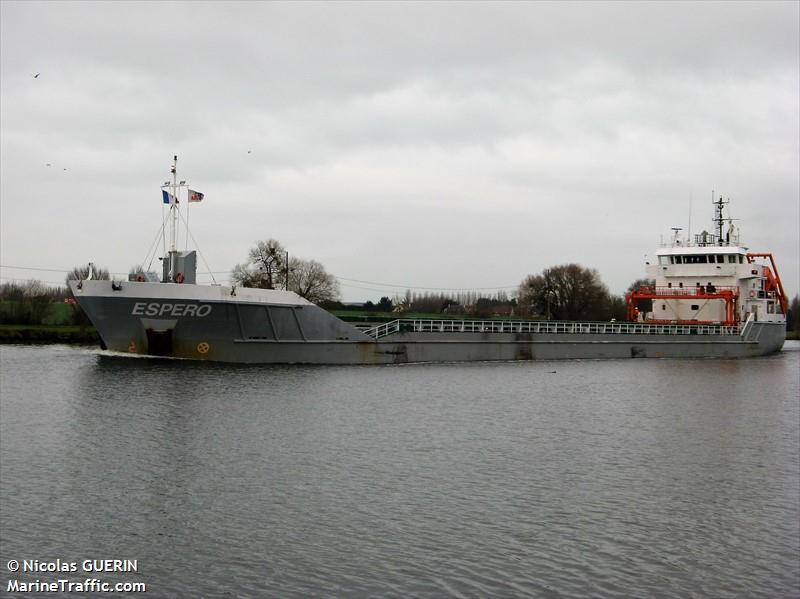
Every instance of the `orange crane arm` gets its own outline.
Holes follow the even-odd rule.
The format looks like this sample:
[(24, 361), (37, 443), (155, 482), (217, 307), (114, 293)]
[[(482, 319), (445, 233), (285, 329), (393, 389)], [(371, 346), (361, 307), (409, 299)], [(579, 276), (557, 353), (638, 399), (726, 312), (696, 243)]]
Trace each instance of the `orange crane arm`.
[(786, 314), (788, 310), (788, 302), (772, 253), (747, 252), (748, 261), (752, 263), (754, 258), (768, 258), (771, 265), (771, 270), (768, 269), (766, 273), (768, 285), (772, 287), (776, 290), (779, 303), (783, 314)]

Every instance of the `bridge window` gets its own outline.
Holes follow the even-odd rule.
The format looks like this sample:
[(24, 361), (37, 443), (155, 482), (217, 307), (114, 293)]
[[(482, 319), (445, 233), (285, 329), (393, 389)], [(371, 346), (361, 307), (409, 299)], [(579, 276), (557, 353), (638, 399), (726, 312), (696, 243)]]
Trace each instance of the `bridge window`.
[(740, 265), (741, 264), (743, 263), (743, 257), (740, 253), (740, 255), (738, 255), (739, 261), (738, 259)]
[(683, 264), (701, 264), (712, 263), (716, 261), (713, 255), (690, 255), (686, 256), (683, 256)]
[(728, 255), (728, 263), (735, 263), (736, 261), (736, 256), (734, 255)]
[(659, 261), (660, 265), (668, 265), (670, 262), (670, 257), (668, 256), (659, 256)]
[(724, 261), (724, 256), (720, 254), (716, 256), (716, 262), (719, 263), (723, 263)]

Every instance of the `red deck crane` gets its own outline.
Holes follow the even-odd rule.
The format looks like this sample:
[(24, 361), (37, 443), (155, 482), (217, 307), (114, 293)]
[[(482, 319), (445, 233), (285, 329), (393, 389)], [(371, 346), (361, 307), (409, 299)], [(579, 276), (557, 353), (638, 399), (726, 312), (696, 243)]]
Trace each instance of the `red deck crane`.
[(771, 253), (764, 253), (748, 252), (747, 255), (748, 262), (754, 263), (755, 258), (768, 258), (771, 266), (762, 266), (762, 273), (765, 279), (764, 291), (768, 293), (774, 293), (784, 315), (788, 310), (788, 301), (781, 282), (774, 259)]

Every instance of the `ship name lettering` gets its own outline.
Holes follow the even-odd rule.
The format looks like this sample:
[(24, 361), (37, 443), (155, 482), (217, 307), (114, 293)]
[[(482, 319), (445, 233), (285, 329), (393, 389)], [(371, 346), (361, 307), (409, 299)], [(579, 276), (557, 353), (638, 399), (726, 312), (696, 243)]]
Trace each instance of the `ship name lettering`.
[(182, 316), (203, 317), (208, 315), (212, 309), (211, 305), (205, 304), (197, 305), (197, 304), (144, 302), (136, 302), (131, 312), (132, 315), (147, 316), (166, 316), (175, 317)]

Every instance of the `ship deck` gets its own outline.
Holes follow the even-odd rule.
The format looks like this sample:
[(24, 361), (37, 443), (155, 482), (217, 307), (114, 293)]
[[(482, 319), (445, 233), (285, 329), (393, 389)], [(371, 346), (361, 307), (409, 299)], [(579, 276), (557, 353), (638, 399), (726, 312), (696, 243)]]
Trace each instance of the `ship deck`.
[(689, 335), (738, 336), (742, 334), (742, 327), (711, 324), (657, 324), (618, 322), (526, 321), (462, 320), (396, 319), (392, 321), (360, 330), (375, 339), (380, 339), (396, 333), (492, 333), (545, 334), (664, 335)]

